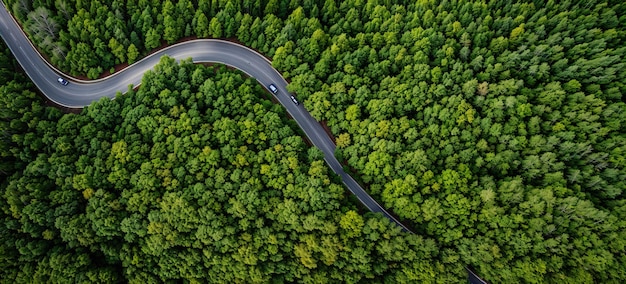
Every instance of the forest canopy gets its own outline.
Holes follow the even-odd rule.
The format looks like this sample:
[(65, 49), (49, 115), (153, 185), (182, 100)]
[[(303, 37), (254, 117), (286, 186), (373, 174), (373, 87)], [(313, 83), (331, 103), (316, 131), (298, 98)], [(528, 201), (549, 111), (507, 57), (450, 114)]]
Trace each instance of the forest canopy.
[(113, 100), (103, 99), (84, 109), (81, 114), (62, 114), (54, 108), (43, 107), (33, 93), (13, 86), (23, 79), (11, 82), (1, 87), (3, 103), (18, 97), (19, 105), (10, 105), (2, 110), (16, 113), (11, 123), (2, 123), (3, 130), (13, 132), (11, 141), (3, 141), (2, 224), (1, 245), (2, 259), (0, 279), (21, 283), (38, 282), (126, 282), (149, 283), (177, 280), (221, 282), (355, 282), (360, 280), (402, 282), (432, 280), (433, 275), (452, 281), (463, 279), (463, 267), (457, 264), (447, 268), (438, 260), (439, 250), (434, 240), (402, 233), (399, 227), (380, 215), (364, 214), (347, 199), (343, 187), (331, 176), (320, 151), (306, 145), (280, 107), (267, 99), (263, 88), (252, 79), (222, 67), (206, 67), (185, 61), (179, 65), (165, 56), (155, 70), (144, 74), (141, 88)]
[[(314, 281), (324, 279), (353, 282), (365, 277), (382, 281), (461, 281), (465, 264), (473, 267), (479, 275), (493, 282), (622, 282), (626, 280), (626, 108), (623, 95), (626, 90), (626, 4), (622, 1), (517, 1), (349, 1), (111, 1), (6, 1), (36, 45), (58, 66), (72, 74), (94, 78), (117, 64), (132, 63), (157, 47), (189, 37), (233, 38), (265, 54), (290, 82), (289, 87), (314, 117), (328, 125), (338, 144), (337, 156), (376, 199), (415, 229), (417, 236), (405, 236), (379, 217), (360, 214), (314, 150), (309, 149), (280, 109), (266, 100), (254, 81), (229, 72), (164, 62), (154, 73), (147, 74), (141, 88), (111, 102), (98, 101), (79, 115), (65, 115), (40, 105), (27, 82), (3, 81), (4, 94), (11, 94), (5, 105), (3, 152), (5, 235), (3, 240), (13, 240), (15, 231), (31, 238), (52, 238), (52, 242), (7, 241), (4, 249), (31, 261), (30, 267), (8, 262), (35, 271), (51, 246), (64, 256), (78, 255), (99, 260), (76, 268), (121, 279), (179, 279), (217, 269), (236, 269), (233, 260), (253, 267), (231, 281)], [(190, 236), (202, 221), (181, 222), (168, 214), (198, 205), (225, 221), (212, 223), (210, 228), (222, 232), (216, 243), (255, 226), (258, 219), (279, 237), (278, 243), (287, 250), (273, 267), (268, 261), (222, 255), (235, 249), (243, 255), (260, 249), (240, 240), (231, 240), (215, 255), (201, 252)], [(321, 229), (307, 240), (307, 229), (290, 231), (289, 219), (271, 219), (278, 212), (290, 212), (299, 218), (311, 213)], [(153, 258), (161, 245), (166, 253), (191, 248), (166, 260), (140, 263), (143, 257)], [(381, 259), (342, 254), (330, 243), (371, 255), (384, 254)], [(154, 81), (161, 69), (177, 68), (176, 80)], [(278, 208), (273, 212), (258, 212), (246, 207), (250, 200)], [(214, 258), (218, 259), (197, 269), (170, 266)], [(146, 249), (124, 251), (113, 245), (124, 243), (146, 245)], [(375, 241), (390, 233), (385, 248), (365, 240)], [(203, 191), (210, 192), (212, 203), (197, 199)], [(337, 271), (355, 264), (354, 275)], [(327, 196), (296, 199), (305, 192)], [(273, 153), (280, 169), (266, 160)], [(149, 193), (156, 184), (163, 187), (161, 192)], [(119, 249), (126, 258), (110, 256)], [(210, 145), (207, 154), (197, 141)], [(168, 267), (153, 273), (147, 267)], [(256, 218), (239, 217), (254, 211)], [(248, 195), (238, 195), (243, 184)], [(223, 212), (225, 203), (236, 208)], [(288, 211), (291, 205), (306, 211)]]

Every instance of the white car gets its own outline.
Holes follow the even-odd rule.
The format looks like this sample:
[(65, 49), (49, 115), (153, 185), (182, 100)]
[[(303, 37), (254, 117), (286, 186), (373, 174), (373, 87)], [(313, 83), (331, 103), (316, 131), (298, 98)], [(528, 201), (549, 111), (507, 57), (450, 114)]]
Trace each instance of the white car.
[(292, 95), (291, 97), (290, 95), (291, 100), (297, 105), (299, 105), (299, 103), (296, 98)]
[(277, 87), (273, 84), (270, 84), (268, 87), (272, 93), (276, 94), (278, 91)]
[(56, 80), (59, 82), (59, 83), (65, 86), (67, 86), (69, 82), (66, 80), (60, 77)]

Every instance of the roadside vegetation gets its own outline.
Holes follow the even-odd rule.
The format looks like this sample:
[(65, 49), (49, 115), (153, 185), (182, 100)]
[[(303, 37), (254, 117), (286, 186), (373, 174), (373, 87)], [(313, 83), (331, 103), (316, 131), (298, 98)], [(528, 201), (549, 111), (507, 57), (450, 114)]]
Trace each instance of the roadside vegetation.
[[(371, 277), (406, 277), (410, 280), (457, 281), (464, 265), (471, 265), (479, 275), (493, 282), (557, 282), (561, 283), (622, 282), (626, 279), (626, 108), (623, 95), (626, 90), (626, 5), (621, 0), (577, 3), (491, 1), (484, 3), (445, 1), (206, 1), (113, 1), (109, 6), (97, 1), (14, 1), (6, 1), (39, 48), (57, 65), (72, 74), (94, 78), (117, 64), (133, 63), (154, 48), (189, 36), (235, 39), (271, 57), (276, 68), (291, 81), (289, 87), (314, 117), (328, 125), (338, 144), (337, 155), (376, 199), (413, 227), (428, 246), (393, 246), (383, 250), (392, 254), (416, 253), (417, 257), (398, 260)], [(272, 112), (282, 121), (284, 113), (264, 100), (261, 90), (250, 80), (224, 71), (187, 66), (176, 67), (164, 60), (164, 69), (186, 70), (167, 73), (166, 83), (151, 80), (150, 73), (139, 90), (113, 102), (100, 101), (80, 114), (56, 121), (61, 115), (29, 101), (13, 104), (11, 125), (20, 129), (38, 129), (49, 123), (56, 126), (51, 137), (66, 136), (68, 146), (40, 133), (25, 137), (47, 140), (40, 143), (11, 144), (5, 172), (23, 176), (26, 169), (39, 171), (60, 164), (51, 158), (58, 151), (70, 149), (72, 155), (102, 156), (106, 176), (76, 171), (77, 160), (41, 179), (49, 184), (48, 196), (62, 179), (79, 198), (90, 187), (95, 197), (105, 200), (88, 208), (95, 214), (139, 185), (131, 176), (142, 168), (141, 155), (152, 157), (154, 144), (166, 142), (158, 157), (171, 167), (170, 175), (178, 182), (202, 172), (200, 180), (215, 179), (219, 173), (200, 167), (193, 175), (174, 171), (176, 163), (187, 165), (185, 158), (194, 157), (193, 137), (185, 143), (183, 138), (203, 129), (196, 126), (207, 122), (210, 149), (221, 149), (235, 140), (226, 156), (219, 150), (219, 166), (234, 172), (240, 162), (248, 163), (237, 177), (245, 184), (244, 170), (252, 177), (270, 169), (280, 171), (275, 175), (279, 185), (290, 184), (294, 194), (313, 191), (329, 194), (338, 206), (317, 219), (343, 229), (317, 234), (349, 239), (347, 216), (385, 223), (379, 217), (349, 213), (356, 209), (342, 198), (344, 192), (316, 155), (290, 130), (277, 140), (292, 147), (275, 158), (279, 161), (293, 156), (305, 177), (289, 180), (297, 172), (264, 167), (260, 152), (275, 151), (267, 129), (284, 129), (257, 117)], [(149, 221), (132, 225), (157, 233), (170, 232), (168, 242), (181, 241), (196, 223), (178, 228), (150, 227), (150, 215), (132, 213)], [(303, 232), (296, 231), (279, 243), (291, 247), (293, 254), (283, 260), (300, 258), (299, 268), (307, 267), (299, 242), (320, 245), (323, 241), (302, 241)], [(13, 193), (5, 181), (5, 198), (16, 200), (15, 211), (29, 202), (31, 177)], [(85, 131), (95, 135), (103, 132), (109, 144), (71, 146)], [(239, 221), (239, 211), (215, 211), (232, 220), (214, 226), (242, 230), (251, 224)], [(289, 282), (311, 274), (334, 278), (331, 263), (326, 273), (277, 273), (264, 276)], [(252, 123), (251, 143), (244, 139), (244, 130), (219, 136), (220, 128)], [(162, 195), (140, 195), (145, 202), (168, 205), (164, 189)], [(258, 194), (286, 190), (260, 179)], [(5, 87), (30, 97), (26, 82), (17, 85), (6, 82)], [(13, 223), (42, 220), (4, 211)], [(110, 130), (75, 125), (92, 124), (91, 120), (113, 122)], [(36, 109), (38, 113), (32, 116), (42, 123), (13, 122)], [(379, 237), (388, 232), (392, 240), (410, 238), (392, 230), (379, 229)], [(329, 259), (329, 254), (308, 251), (318, 265)], [(287, 199), (267, 197), (268, 206), (287, 206)], [(193, 197), (194, 190), (178, 183), (175, 188), (181, 195)], [(410, 260), (420, 262), (422, 274), (404, 269)], [(155, 138), (139, 129), (173, 129)], [(186, 259), (211, 258), (199, 252), (177, 254)], [(154, 279), (185, 278), (188, 270), (180, 269), (170, 278), (159, 275)], [(183, 113), (188, 120), (199, 119), (186, 134)], [(212, 192), (224, 183), (205, 184), (205, 191)], [(213, 196), (221, 207), (232, 198)], [(203, 89), (210, 80), (218, 97)], [(126, 239), (127, 232), (120, 236), (102, 237), (108, 241)], [(310, 173), (319, 161), (323, 176)], [(165, 135), (179, 135), (181, 148)], [(59, 232), (60, 241), (72, 247), (71, 240)], [(102, 223), (118, 227), (123, 218)], [(241, 243), (233, 245), (243, 251), (255, 251)], [(369, 238), (361, 235), (354, 243), (369, 243)], [(34, 211), (56, 220), (46, 209)], [(154, 127), (139, 126), (153, 117)], [(308, 204), (306, 212), (315, 215), (318, 210)], [(122, 259), (121, 271), (132, 271)], [(170, 120), (156, 118), (177, 112)], [(142, 250), (137, 259), (151, 253), (149, 249)], [(56, 177), (63, 172), (72, 173), (71, 177)], [(180, 210), (191, 206), (185, 198)], [(40, 159), (48, 164), (29, 166)], [(80, 163), (94, 167), (92, 159)], [(111, 194), (98, 197), (98, 189)], [(134, 212), (120, 203), (121, 211)], [(15, 250), (26, 251), (23, 245), (15, 245)], [(259, 99), (260, 110), (251, 109)], [(73, 127), (57, 128), (65, 122)]]
[(165, 56), (154, 72), (145, 73), (141, 88), (113, 100), (103, 99), (84, 109), (81, 114), (62, 114), (55, 108), (43, 107), (22, 76), (0, 86), (3, 118), (2, 131), (8, 139), (2, 139), (2, 190), (0, 203), (2, 223), (0, 280), (21, 283), (44, 282), (122, 282), (155, 283), (174, 280), (253, 283), (282, 282), (430, 281), (435, 277), (454, 282), (465, 278), (462, 265), (443, 266), (436, 242), (419, 236), (401, 233), (400, 228), (379, 214), (358, 214), (358, 208), (347, 199), (344, 187), (332, 177), (320, 151), (305, 144), (281, 107), (268, 100), (269, 95), (252, 79), (219, 66), (206, 67), (185, 62), (179, 65)]

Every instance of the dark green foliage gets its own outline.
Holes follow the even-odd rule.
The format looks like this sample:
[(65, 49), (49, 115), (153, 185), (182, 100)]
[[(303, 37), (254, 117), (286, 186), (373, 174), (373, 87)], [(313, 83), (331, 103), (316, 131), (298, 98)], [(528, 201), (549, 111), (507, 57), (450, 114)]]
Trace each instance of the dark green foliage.
[(273, 64), (291, 77), (290, 90), (298, 93), (314, 117), (326, 121), (337, 138), (338, 154), (370, 188), (370, 192), (402, 218), (413, 223), (416, 230), (437, 240), (444, 249), (454, 251), (449, 257), (473, 266), (482, 277), (497, 282), (603, 282), (624, 279), (625, 222), (622, 218), (626, 175), (625, 106), (622, 95), (625, 90), (624, 38), (626, 29), (618, 20), (626, 7), (601, 4), (583, 8), (564, 5), (541, 7), (520, 3), (505, 6), (465, 3), (424, 4), (412, 6), (366, 6), (362, 9), (345, 7), (346, 16), (328, 29), (329, 42), (314, 59), (306, 42), (315, 38), (298, 36), (276, 48)]
[[(173, 280), (258, 283), (265, 282), (409, 281), (432, 280), (433, 275), (449, 281), (459, 281), (464, 277), (462, 265), (443, 267), (436, 243), (429, 239), (401, 233), (399, 228), (380, 215), (361, 215), (345, 201), (343, 187), (332, 179), (319, 151), (311, 150), (288, 124), (284, 111), (267, 101), (265, 92), (254, 80), (228, 71), (222, 67), (208, 68), (185, 61), (179, 65), (165, 56), (155, 70), (146, 73), (138, 91), (93, 103), (79, 115), (50, 116), (34, 97), (24, 96), (24, 103), (2, 109), (11, 113), (35, 112), (45, 128), (38, 148), (26, 149), (25, 143), (2, 146), (13, 151), (6, 154), (7, 158), (23, 157), (12, 174), (2, 185), (0, 250), (2, 254), (1, 281), (32, 282), (161, 282)], [(30, 133), (37, 127), (26, 123), (14, 132)], [(39, 113), (27, 107), (28, 103), (39, 107)], [(16, 151), (22, 147), (27, 155)]]
[[(32, 6), (49, 8), (59, 28), (54, 46), (35, 27), (28, 27), (34, 41), (61, 67), (74, 73), (95, 75), (116, 63), (136, 60), (147, 51), (191, 33), (199, 37), (232, 37), (264, 53), (291, 82), (289, 87), (317, 119), (326, 121), (337, 140), (338, 155), (379, 200), (423, 235), (436, 241), (437, 254), (417, 253), (418, 257), (431, 257), (440, 263), (418, 268), (415, 276), (398, 267), (388, 270), (369, 265), (376, 275), (395, 275), (389, 281), (432, 280), (431, 268), (438, 282), (454, 277), (468, 264), (491, 282), (625, 282), (626, 193), (625, 83), (626, 6), (621, 1), (573, 2), (439, 1), (326, 1), (114, 1), (108, 6), (93, 1), (63, 6), (35, 1)], [(207, 158), (216, 168), (224, 158), (233, 168), (246, 164), (262, 173), (264, 166), (249, 159), (279, 144), (299, 162), (300, 174), (317, 175), (315, 152), (308, 155), (292, 129), (271, 116), (256, 122), (238, 94), (249, 94), (254, 84), (205, 80), (206, 72), (188, 69), (181, 81), (155, 82), (149, 73), (143, 85), (153, 88), (124, 97), (125, 103), (103, 101), (85, 111), (92, 122), (80, 130), (87, 155), (101, 160), (68, 160), (67, 149), (74, 149), (75, 125), (84, 118), (65, 118), (65, 127), (43, 134), (16, 136), (6, 161), (21, 160), (34, 171), (60, 166), (48, 178), (56, 183), (72, 181), (72, 185), (100, 201), (83, 207), (106, 218), (98, 221), (83, 217), (58, 221), (82, 230), (62, 232), (69, 244), (98, 245), (107, 259), (120, 260), (136, 280), (171, 279), (180, 271), (194, 276), (205, 272), (169, 266), (208, 256), (192, 249), (173, 256), (171, 250), (194, 247), (193, 242), (183, 243), (197, 223), (171, 229), (179, 220), (162, 216), (164, 208), (195, 208), (191, 197), (169, 193), (168, 186), (196, 186), (187, 166), (175, 168), (175, 164), (195, 155), (178, 149), (177, 139), (198, 130), (190, 116), (210, 125), (211, 144), (215, 154)], [(300, 259), (299, 268), (311, 269), (299, 274), (263, 274), (291, 269), (264, 263), (260, 272), (235, 266), (223, 268), (245, 271), (248, 276), (226, 280), (243, 282), (268, 281), (267, 275), (278, 275), (278, 281), (314, 281), (323, 276), (333, 279), (332, 272), (321, 272), (321, 252), (297, 245), (313, 241), (288, 238), (294, 254), (284, 260)], [(123, 197), (134, 200), (131, 217), (123, 217), (115, 205), (121, 193), (140, 186), (152, 189), (161, 185), (169, 194), (151, 192)], [(230, 227), (231, 232), (252, 226), (253, 220), (274, 220), (264, 215), (241, 222), (238, 209), (231, 209), (228, 222), (216, 224), (215, 228)], [(36, 215), (55, 206), (27, 207), (33, 216), (24, 232), (40, 232), (49, 216)], [(353, 236), (354, 215), (343, 209), (342, 219), (320, 219), (341, 224), (341, 237)], [(157, 272), (138, 267), (135, 258), (164, 252), (168, 257), (145, 265), (170, 268)], [(226, 170), (209, 173), (225, 181), (206, 186), (247, 184), (242, 173), (233, 176)], [(290, 177), (275, 173), (260, 183), (277, 191), (290, 182)], [(125, 248), (127, 260), (115, 256), (120, 237), (132, 244), (150, 244), (150, 249)], [(15, 0), (9, 5), (24, 23), (32, 9)], [(34, 131), (28, 117), (7, 125), (26, 132)], [(238, 197), (217, 195), (218, 205), (239, 207)], [(159, 230), (181, 231), (170, 239), (150, 236)], [(139, 180), (137, 172), (159, 172), (171, 178), (157, 175)], [(252, 242), (233, 239), (223, 250)], [(223, 256), (212, 254), (212, 264), (231, 261)], [(81, 178), (63, 175), (84, 166)], [(278, 131), (267, 132), (257, 129), (262, 121)], [(43, 132), (54, 119), (42, 119), (38, 129)], [(351, 253), (353, 259), (370, 260), (359, 251)], [(344, 281), (358, 281), (353, 274), (342, 273)], [(345, 270), (371, 275), (363, 267)], [(122, 234), (109, 224), (123, 222)], [(94, 222), (102, 232), (83, 228)], [(301, 189), (285, 187), (287, 197)], [(289, 160), (282, 165), (295, 177)], [(301, 178), (291, 182), (302, 187), (307, 179)], [(160, 222), (161, 227), (145, 228), (150, 222)], [(23, 87), (4, 86), (19, 94)], [(257, 248), (251, 245), (241, 250), (255, 253)], [(284, 197), (279, 206), (294, 206)], [(252, 259), (238, 255), (238, 264)], [(149, 157), (150, 166), (136, 162)], [(380, 245), (388, 253), (400, 250)], [(142, 149), (146, 142), (160, 146)], [(295, 229), (285, 225), (278, 231)], [(137, 50), (130, 55), (131, 42)], [(267, 136), (265, 142), (253, 137)]]

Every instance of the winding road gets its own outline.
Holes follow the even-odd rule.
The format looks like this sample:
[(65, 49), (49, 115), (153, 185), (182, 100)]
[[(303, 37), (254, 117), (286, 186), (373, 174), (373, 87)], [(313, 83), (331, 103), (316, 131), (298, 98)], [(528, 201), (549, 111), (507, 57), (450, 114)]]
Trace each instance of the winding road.
[[(126, 92), (129, 85), (139, 86), (143, 74), (154, 67), (165, 54), (179, 61), (190, 57), (196, 63), (204, 62), (221, 63), (238, 69), (257, 80), (261, 84), (266, 87), (270, 84), (274, 84), (279, 90), (273, 95), (288, 111), (312, 143), (323, 152), (325, 161), (363, 205), (373, 212), (379, 212), (401, 227), (405, 231), (411, 231), (397, 220), (369, 195), (365, 191), (354, 179), (344, 171), (341, 165), (334, 155), (336, 146), (318, 122), (304, 108), (293, 103), (286, 89), (287, 83), (278, 71), (273, 68), (270, 61), (255, 51), (244, 46), (223, 40), (205, 39), (194, 40), (173, 45), (154, 53), (123, 70), (105, 78), (91, 81), (86, 81), (69, 78), (42, 58), (2, 3), (0, 9), (0, 34), (11, 50), (26, 73), (45, 96), (59, 105), (75, 108), (81, 108), (103, 97), (114, 98), (117, 92)], [(65, 87), (56, 81), (61, 76), (71, 82)]]
[[(227, 41), (211, 39), (201, 39), (175, 44), (148, 56), (123, 70), (105, 78), (87, 81), (70, 78), (48, 63), (37, 51), (14, 19), (7, 10), (4, 3), (0, 0), (0, 34), (26, 73), (45, 96), (52, 101), (62, 106), (74, 108), (82, 108), (103, 97), (114, 98), (117, 92), (125, 93), (130, 85), (136, 86), (140, 84), (143, 74), (154, 67), (165, 54), (179, 61), (190, 57), (195, 63), (207, 62), (224, 64), (240, 70), (256, 80), (266, 88), (270, 84), (274, 84), (279, 90), (273, 95), (283, 105), (312, 143), (324, 153), (324, 160), (362, 204), (371, 211), (381, 213), (400, 227), (404, 231), (413, 233), (389, 213), (378, 203), (349, 175), (345, 171), (334, 155), (336, 146), (319, 123), (304, 108), (293, 103), (286, 89), (287, 83), (278, 71), (273, 68), (270, 61), (255, 51), (244, 46)], [(468, 269), (470, 283), (487, 283)], [(56, 81), (60, 76), (71, 82), (65, 87)]]

